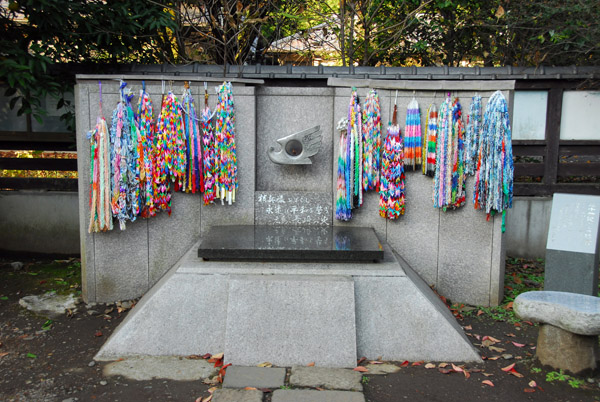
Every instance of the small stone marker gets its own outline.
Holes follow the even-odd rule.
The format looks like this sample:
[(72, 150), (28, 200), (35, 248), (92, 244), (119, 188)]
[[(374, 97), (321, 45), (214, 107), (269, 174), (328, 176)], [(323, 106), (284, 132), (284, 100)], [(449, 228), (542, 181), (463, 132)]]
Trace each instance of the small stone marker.
[(553, 198), (546, 253), (544, 290), (578, 293), (594, 296), (598, 295), (598, 264), (599, 260), (598, 235), (600, 220), (600, 196), (564, 194), (556, 193)]

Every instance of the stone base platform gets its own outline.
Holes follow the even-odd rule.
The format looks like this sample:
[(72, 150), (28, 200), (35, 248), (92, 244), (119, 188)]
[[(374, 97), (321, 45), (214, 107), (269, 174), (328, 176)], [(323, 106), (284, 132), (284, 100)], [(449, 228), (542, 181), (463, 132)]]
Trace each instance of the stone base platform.
[(384, 243), (384, 259), (378, 263), (346, 262), (342, 263), (248, 262), (204, 261), (197, 256), (197, 243), (139, 302), (95, 356), (95, 360), (116, 360), (122, 357), (141, 355), (185, 355), (225, 352), (225, 362), (243, 366), (253, 366), (266, 361), (278, 366), (304, 366), (311, 362), (323, 367), (355, 367), (357, 357), (401, 361), (480, 361), (479, 356), (448, 309), (407, 263)]

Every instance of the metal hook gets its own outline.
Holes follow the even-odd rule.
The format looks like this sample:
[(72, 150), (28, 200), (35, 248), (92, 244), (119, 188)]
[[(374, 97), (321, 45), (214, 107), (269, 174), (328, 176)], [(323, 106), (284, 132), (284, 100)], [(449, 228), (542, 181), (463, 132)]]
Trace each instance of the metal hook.
[(394, 105), (397, 105), (398, 91), (397, 89), (395, 95), (395, 100)]

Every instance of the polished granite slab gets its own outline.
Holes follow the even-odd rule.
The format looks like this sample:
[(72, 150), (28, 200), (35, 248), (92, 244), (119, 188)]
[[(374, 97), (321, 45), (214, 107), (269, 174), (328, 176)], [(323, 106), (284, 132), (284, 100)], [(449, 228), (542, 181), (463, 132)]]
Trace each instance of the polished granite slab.
[(381, 261), (384, 256), (383, 248), (372, 228), (356, 227), (310, 226), (243, 225), (212, 227), (204, 237), (198, 249), (198, 257), (208, 260), (255, 260), (270, 261), (274, 260), (287, 261), (346, 261), (350, 262)]

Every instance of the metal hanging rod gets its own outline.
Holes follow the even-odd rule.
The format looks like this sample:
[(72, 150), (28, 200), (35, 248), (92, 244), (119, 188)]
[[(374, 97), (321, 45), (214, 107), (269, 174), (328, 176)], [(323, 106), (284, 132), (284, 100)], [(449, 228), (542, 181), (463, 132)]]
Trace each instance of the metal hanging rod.
[(114, 80), (118, 81), (122, 80), (127, 81), (176, 81), (181, 82), (185, 81), (192, 82), (219, 82), (228, 81), (234, 83), (260, 85), (264, 85), (264, 80), (260, 79), (254, 79), (230, 77), (212, 77), (193, 75), (195, 76), (187, 75), (188, 76), (180, 75), (144, 75), (140, 74), (136, 75), (109, 74), (105, 75), (91, 74), (76, 74), (76, 81), (82, 81), (91, 80), (95, 81), (102, 80)]

